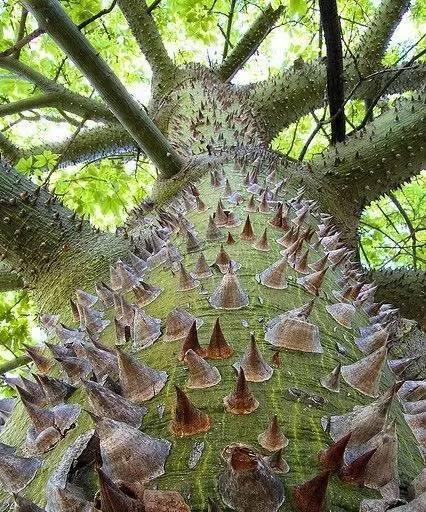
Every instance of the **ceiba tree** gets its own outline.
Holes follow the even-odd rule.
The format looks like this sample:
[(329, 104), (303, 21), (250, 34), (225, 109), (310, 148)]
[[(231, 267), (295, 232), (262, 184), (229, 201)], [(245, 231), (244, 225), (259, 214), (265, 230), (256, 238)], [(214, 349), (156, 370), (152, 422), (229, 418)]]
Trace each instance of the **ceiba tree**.
[[(56, 0), (23, 0), (24, 5), (85, 76), (103, 100), (88, 99), (51, 80), (12, 56), (0, 56), (0, 66), (34, 83), (43, 93), (24, 101), (34, 107), (51, 106), (99, 123), (95, 129), (82, 130), (73, 140), (45, 145), (59, 155), (61, 167), (122, 150), (144, 153), (160, 171), (153, 195), (131, 214), (126, 228), (115, 235), (97, 231), (62, 205), (46, 186), (37, 186), (12, 168), (19, 158), (40, 152), (40, 148), (20, 149), (1, 135), (0, 236), (3, 287), (25, 285), (31, 289), (50, 340), (46, 347), (27, 350), (34, 363), (34, 377), (9, 380), (19, 394), (19, 402), (0, 400), (0, 412), (6, 422), (0, 435), (0, 499), (3, 509), (63, 511), (173, 510), (302, 511), (339, 510), (420, 510), (425, 498), (421, 469), (425, 358), (422, 333), (401, 315), (422, 319), (426, 278), (421, 271), (373, 272), (371, 284), (356, 261), (357, 225), (363, 207), (420, 172), (424, 163), (425, 100), (421, 90), (425, 76), (424, 66), (413, 59), (393, 71), (382, 67), (383, 53), (409, 2), (401, 0), (383, 0), (349, 60), (342, 57), (336, 2), (319, 2), (328, 58), (284, 70), (262, 82), (239, 87), (231, 81), (276, 24), (283, 8), (267, 7), (220, 64), (210, 69), (200, 65), (175, 66), (166, 50), (145, 0), (121, 0), (117, 2), (153, 72), (152, 95), (147, 112), (134, 99)], [(331, 112), (332, 146), (310, 163), (295, 162), (268, 148), (272, 138), (282, 129), (322, 104), (326, 89)], [(408, 92), (394, 106), (369, 123), (369, 114), (358, 131), (345, 134), (344, 104), (351, 98), (369, 98), (370, 113), (383, 94)]]

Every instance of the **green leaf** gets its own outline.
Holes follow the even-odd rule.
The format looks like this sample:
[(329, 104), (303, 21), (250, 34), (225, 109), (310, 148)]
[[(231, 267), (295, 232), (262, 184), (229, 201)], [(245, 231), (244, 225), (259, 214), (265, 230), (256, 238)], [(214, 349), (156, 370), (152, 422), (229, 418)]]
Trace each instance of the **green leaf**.
[(305, 13), (307, 9), (307, 0), (290, 0), (289, 3), (289, 14), (291, 15), (298, 14), (300, 15)]

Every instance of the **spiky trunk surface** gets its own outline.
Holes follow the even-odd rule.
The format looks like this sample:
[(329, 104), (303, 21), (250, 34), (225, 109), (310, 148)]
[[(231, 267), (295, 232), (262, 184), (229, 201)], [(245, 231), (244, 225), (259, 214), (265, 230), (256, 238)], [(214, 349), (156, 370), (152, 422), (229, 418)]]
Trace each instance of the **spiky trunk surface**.
[[(194, 512), (207, 510), (209, 498), (227, 510), (223, 502), (241, 512), (255, 510), (276, 511), (281, 501), (282, 485), (285, 499), (279, 511), (294, 511), (292, 489), (322, 472), (316, 455), (332, 443), (330, 434), (325, 431), (323, 418), (349, 413), (355, 407), (370, 404), (375, 399), (349, 385), (350, 378), (341, 381), (339, 393), (324, 387), (325, 378), (340, 364), (346, 367), (365, 357), (355, 343), (360, 329), (378, 321), (387, 322), (393, 344), (397, 339), (398, 316), (393, 314), (370, 320), (358, 292), (347, 303), (355, 307), (350, 328), (341, 326), (328, 310), (348, 283), (354, 285), (363, 278), (350, 272), (349, 250), (341, 252), (344, 258), (338, 265), (330, 264), (317, 296), (312, 295), (298, 280), (306, 275), (287, 265), (287, 287), (270, 288), (262, 284), (260, 273), (282, 258), (284, 247), (276, 241), (288, 234), (291, 225), (296, 230), (298, 214), (307, 206), (308, 212), (300, 220), (299, 235), (311, 227), (314, 236), (298, 251), (297, 261), (307, 249), (307, 265), (313, 264), (334, 248), (322, 246), (320, 225), (327, 221), (300, 191), (281, 160), (261, 146), (262, 130), (242, 96), (226, 96), (227, 86), (206, 85), (207, 77), (202, 82), (195, 80), (169, 99), (175, 110), (160, 113), (158, 117), (173, 137), (177, 148), (191, 147), (195, 153), (204, 151), (207, 145), (228, 151), (220, 158), (212, 159), (159, 186), (155, 200), (157, 207), (142, 219), (139, 211), (134, 214), (130, 228), (135, 253), (148, 260), (148, 268), (139, 276), (129, 259), (130, 279), (139, 279), (161, 290), (148, 305), (132, 307), (138, 316), (142, 311), (159, 322), (150, 324), (154, 332), (149, 347), (136, 349), (135, 342), (145, 342), (146, 338), (135, 340), (132, 318), (120, 321), (130, 326), (121, 349), (146, 365), (167, 374), (166, 384), (154, 388), (154, 397), (142, 400), (146, 410), (141, 429), (146, 435), (172, 443), (165, 460), (164, 474), (148, 481), (146, 487), (178, 491)], [(36, 456), (44, 461), (36, 476), (20, 493), (44, 508), (58, 467), (80, 436), (98, 426), (103, 461), (106, 466), (104, 443), (108, 441), (106, 430), (84, 410), (89, 408), (84, 390), (81, 386), (67, 401), (83, 406), (75, 426), (48, 452)], [(200, 389), (188, 387), (188, 361), (182, 361), (184, 342), (203, 356), (218, 317), (225, 338), (234, 351), (230, 358), (206, 360), (220, 372), (221, 381), (211, 377), (214, 385)], [(235, 391), (237, 373), (234, 364), (239, 362), (248, 349), (252, 333), (268, 369), (260, 382), (249, 382), (250, 389), (259, 405), (250, 414), (236, 415), (229, 411), (229, 402), (223, 400)], [(268, 462), (259, 460), (260, 455), (272, 455), (258, 443), (275, 416), (288, 442), (283, 452), (290, 472), (269, 477), (268, 499), (260, 501), (259, 474), (244, 484), (231, 480), (239, 470), (252, 471), (252, 463), (273, 474)], [(292, 342), (292, 350), (274, 347), (268, 323), (282, 314), (307, 304), (315, 298), (311, 314), (303, 320), (314, 334), (315, 351), (307, 352), (299, 333)], [(388, 414), (388, 422), (395, 418), (398, 435), (398, 473), (402, 489), (406, 488), (419, 473), (422, 461), (413, 433), (404, 418), (401, 406), (395, 399)], [(328, 511), (357, 511), (363, 498), (380, 498), (379, 491), (343, 482), (333, 473), (326, 492)], [(176, 308), (182, 308), (199, 320), (198, 339), (201, 349), (191, 340), (167, 340), (166, 317)], [(1, 441), (19, 448), (24, 445), (28, 426), (28, 416), (19, 403), (1, 433)], [(83, 488), (84, 498), (91, 503), (98, 488), (93, 459), (87, 458), (77, 470), (67, 468), (69, 482)], [(214, 265), (222, 243), (232, 262), (232, 273), (228, 275), (234, 305), (242, 305), (239, 309), (226, 309), (230, 295), (216, 293), (228, 268)], [(110, 373), (106, 386), (117, 391), (118, 377), (111, 369), (102, 375), (102, 357), (111, 362), (116, 356), (102, 351), (92, 364), (100, 382)], [(125, 475), (146, 471), (146, 466), (129, 461), (119, 469), (114, 461), (107, 468), (127, 487)], [(118, 342), (113, 320), (118, 316), (117, 308), (108, 307), (104, 315), (110, 322), (99, 338), (111, 346)], [(202, 253), (211, 267), (211, 275), (196, 281), (182, 270), (193, 272)], [(379, 372), (379, 395), (383, 394), (396, 380), (385, 364)], [(225, 448), (236, 443), (248, 445), (253, 452), (243, 450), (226, 462), (221, 456)], [(271, 223), (281, 202), (289, 226), (275, 227)], [(221, 226), (219, 202), (236, 217), (229, 225)], [(130, 303), (137, 303), (134, 292), (121, 290), (115, 275), (116, 298), (122, 296)], [(240, 236), (248, 213), (255, 238)], [(269, 248), (264, 251), (254, 247), (266, 228)], [(215, 215), (217, 239), (206, 236), (210, 217)], [(87, 331), (87, 314), (81, 328), (86, 347), (92, 347)], [(2, 489), (0, 501), (6, 511), (11, 497)], [(64, 378), (60, 363), (56, 362), (50, 375)], [(152, 265), (165, 246), (170, 250), (158, 266)], [(66, 344), (81, 355), (80, 343), (69, 340)], [(229, 201), (230, 191), (240, 193), (239, 204)], [(99, 301), (86, 307), (89, 311), (103, 309)], [(195, 412), (175, 386), (182, 390), (199, 412)], [(241, 297), (231, 285), (239, 282)], [(159, 445), (159, 458), (165, 451), (166, 444)], [(236, 243), (227, 244), (228, 230)], [(127, 437), (120, 436), (118, 441), (126, 443)], [(86, 367), (85, 378), (93, 376)], [(182, 436), (187, 428), (192, 435)], [(121, 393), (126, 393), (121, 379)], [(176, 412), (176, 395), (180, 400)]]

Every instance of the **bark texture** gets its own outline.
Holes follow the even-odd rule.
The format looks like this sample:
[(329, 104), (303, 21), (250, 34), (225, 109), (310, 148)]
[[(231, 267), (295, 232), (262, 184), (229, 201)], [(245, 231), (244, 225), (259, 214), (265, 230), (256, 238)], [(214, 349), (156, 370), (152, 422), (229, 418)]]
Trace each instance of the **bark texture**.
[[(392, 401), (395, 379), (423, 378), (424, 354), (415, 354), (415, 375), (398, 360), (387, 366), (385, 345), (365, 355), (365, 336), (387, 329), (392, 358), (404, 357), (423, 340), (412, 331), (402, 353), (397, 348), (405, 343), (406, 325), (398, 312), (373, 302), (373, 293), (351, 255), (360, 211), (370, 201), (419, 172), (424, 164), (425, 101), (418, 94), (402, 101), (367, 126), (308, 164), (292, 162), (267, 147), (272, 136), (296, 115), (317, 104), (325, 89), (325, 64), (308, 65), (253, 88), (244, 89), (219, 80), (217, 72), (195, 65), (184, 68), (185, 81), (170, 87), (160, 101), (154, 99), (150, 111), (163, 131), (148, 144), (140, 129), (154, 126), (90, 47), (54, 0), (25, 0), (41, 24), (85, 72), (120, 122), (82, 133), (61, 163), (77, 162), (115, 152), (144, 150), (164, 170), (152, 197), (133, 212), (123, 236), (97, 232), (61, 205), (44, 187), (39, 188), (4, 163), (0, 170), (0, 246), (9, 265), (32, 287), (41, 311), (61, 312), (60, 320), (50, 318), (46, 328), (60, 353), (43, 352), (55, 369), (34, 367), (79, 388), (54, 397), (55, 405), (64, 401), (72, 420), (61, 430), (64, 413), (47, 412), (53, 397), (33, 388), (44, 379), (38, 375), (0, 433), (1, 442), (20, 449), (31, 447), (38, 460), (24, 461), (17, 478), (31, 474), (16, 486), (1, 472), (14, 450), (1, 444), (0, 479), (7, 484), (0, 491), (0, 511), (12, 509), (12, 500), (24, 497), (51, 512), (63, 512), (57, 502), (65, 496), (83, 510), (108, 509), (105, 499), (113, 497), (115, 510), (161, 510), (159, 500), (170, 500), (164, 510), (202, 512), (218, 506), (239, 512), (294, 512), (295, 503), (311, 503), (325, 494), (329, 510), (357, 512), (363, 499), (399, 498), (419, 474), (425, 449), (420, 428), (411, 402)], [(395, 443), (385, 418), (395, 421), (398, 439), (388, 465), (374, 464), (369, 469), (376, 477), (353, 486), (335, 476), (326, 479), (316, 455), (342, 437), (341, 424), (356, 432), (345, 454), (346, 465), (385, 435)], [(118, 0), (121, 9), (160, 82), (174, 69), (144, 2)], [(381, 27), (368, 31), (376, 62), (366, 57), (367, 73), (373, 71), (407, 2), (384, 1), (377, 14)], [(261, 41), (276, 20), (276, 11), (262, 29), (247, 31), (243, 50), (222, 78), (227, 81)], [(386, 287), (408, 307), (408, 292), (398, 293), (398, 277), (388, 276)], [(16, 161), (20, 149), (0, 139), (10, 161)], [(170, 148), (180, 164), (170, 169), (164, 161)], [(280, 440), (285, 461), (267, 449)], [(414, 276), (406, 289), (417, 290), (424, 276)], [(350, 415), (354, 407), (366, 414), (358, 424)], [(73, 358), (75, 374), (64, 363), (64, 354)], [(327, 480), (329, 489), (312, 492)], [(84, 450), (95, 428), (98, 435)], [(28, 395), (45, 409), (29, 404)], [(99, 298), (75, 290), (95, 291)], [(30, 431), (28, 417), (38, 420)], [(100, 484), (101, 503), (94, 502)], [(177, 314), (183, 324), (170, 323)], [(318, 269), (327, 254), (326, 269)], [(350, 476), (352, 466), (347, 465), (343, 473)]]

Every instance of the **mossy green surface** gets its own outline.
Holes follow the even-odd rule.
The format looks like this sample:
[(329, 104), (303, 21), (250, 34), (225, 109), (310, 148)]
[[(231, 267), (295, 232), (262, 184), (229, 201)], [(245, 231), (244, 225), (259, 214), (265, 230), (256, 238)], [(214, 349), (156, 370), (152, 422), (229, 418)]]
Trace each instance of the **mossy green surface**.
[[(315, 476), (319, 470), (315, 455), (332, 441), (321, 426), (321, 417), (347, 413), (356, 405), (368, 404), (374, 400), (349, 387), (342, 379), (340, 394), (329, 392), (320, 385), (319, 378), (331, 372), (338, 362), (350, 364), (363, 356), (354, 343), (359, 327), (367, 325), (368, 317), (358, 309), (352, 330), (341, 327), (325, 310), (326, 305), (336, 302), (332, 292), (339, 289), (340, 270), (327, 272), (325, 282), (309, 320), (319, 327), (324, 354), (314, 354), (291, 351), (281, 351), (281, 366), (266, 383), (249, 383), (261, 406), (254, 412), (244, 416), (235, 416), (226, 411), (223, 405), (223, 397), (229, 394), (235, 385), (236, 373), (232, 365), (243, 353), (253, 332), (263, 355), (269, 362), (273, 353), (271, 345), (264, 341), (265, 325), (271, 318), (309, 302), (313, 298), (295, 280), (301, 275), (289, 268), (288, 273), (289, 284), (286, 290), (272, 290), (259, 284), (254, 277), (279, 258), (282, 247), (274, 241), (283, 234), (268, 224), (274, 214), (250, 213), (254, 233), (259, 237), (267, 226), (271, 251), (261, 252), (254, 249), (251, 242), (239, 240), (239, 235), (246, 216), (245, 208), (250, 194), (246, 192), (241, 173), (231, 164), (224, 167), (233, 189), (241, 191), (247, 201), (236, 208), (223, 200), (225, 207), (234, 210), (242, 224), (230, 230), (237, 243), (224, 246), (232, 259), (242, 264), (236, 275), (251, 299), (249, 305), (239, 310), (228, 311), (212, 309), (207, 299), (223, 277), (216, 269), (212, 277), (202, 280), (200, 286), (188, 292), (177, 292), (178, 277), (169, 269), (160, 267), (147, 273), (147, 281), (164, 289), (159, 297), (145, 308), (147, 313), (164, 321), (168, 313), (178, 305), (204, 321), (198, 332), (201, 345), (207, 344), (215, 321), (218, 316), (226, 338), (236, 352), (230, 359), (212, 362), (220, 371), (222, 379), (218, 385), (204, 390), (185, 389), (187, 375), (185, 364), (178, 361), (183, 341), (167, 342), (161, 337), (150, 347), (135, 354), (141, 360), (153, 367), (167, 371), (169, 377), (165, 388), (154, 398), (147, 403), (148, 413), (144, 419), (142, 430), (151, 436), (169, 439), (173, 444), (164, 475), (155, 482), (160, 488), (180, 491), (194, 512), (206, 511), (208, 497), (221, 501), (217, 494), (217, 477), (221, 470), (220, 452), (226, 445), (236, 442), (247, 443), (266, 454), (257, 443), (257, 436), (264, 431), (275, 413), (289, 442), (284, 454), (291, 471), (281, 477), (286, 488), (286, 499), (280, 511), (292, 511), (291, 487)], [(212, 425), (208, 433), (187, 438), (177, 438), (169, 431), (175, 401), (174, 388), (175, 383), (186, 390), (192, 402), (210, 416)], [(58, 464), (65, 450), (80, 433), (94, 426), (84, 411), (76, 427), (50, 452), (43, 456), (43, 467), (25, 491), (25, 495), (41, 505), (45, 504), (44, 486), (48, 477)], [(419, 472), (422, 462), (414, 437), (403, 419), (399, 405), (394, 403), (389, 416), (396, 417), (399, 442), (399, 472), (402, 484), (407, 485)], [(343, 484), (334, 476), (329, 485), (327, 510), (332, 512), (357, 511), (362, 498), (380, 496), (376, 491)], [(205, 213), (191, 212), (185, 217), (193, 223), (200, 238), (204, 239), (209, 214), (213, 213), (224, 189), (213, 189), (207, 176), (197, 184), (201, 197), (209, 208)], [(11, 420), (2, 433), (0, 439), (13, 445), (20, 445), (25, 437), (27, 417), (18, 406)], [(173, 235), (173, 241), (182, 253), (186, 269), (192, 271), (200, 251), (186, 254), (184, 237)], [(288, 391), (292, 388), (322, 397), (323, 403), (317, 406), (306, 400), (298, 400)], [(205, 442), (200, 460), (193, 470), (189, 468), (188, 461), (195, 442)], [(219, 250), (221, 241), (204, 243), (202, 249), (209, 263), (213, 263)], [(381, 391), (387, 389), (394, 381), (386, 367), (381, 380)], [(320, 249), (310, 249), (309, 262), (316, 261), (324, 252)], [(105, 330), (104, 341), (114, 343), (113, 325)], [(82, 401), (82, 394), (81, 390), (72, 397), (73, 402)], [(285, 200), (291, 198), (295, 190), (284, 191)], [(344, 354), (338, 352), (336, 342), (345, 348)], [(164, 405), (164, 415), (160, 418), (158, 408)], [(309, 223), (316, 227), (317, 221), (310, 217)], [(4, 493), (0, 491), (0, 502), (4, 502)], [(224, 241), (227, 230), (223, 229)]]

